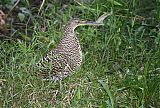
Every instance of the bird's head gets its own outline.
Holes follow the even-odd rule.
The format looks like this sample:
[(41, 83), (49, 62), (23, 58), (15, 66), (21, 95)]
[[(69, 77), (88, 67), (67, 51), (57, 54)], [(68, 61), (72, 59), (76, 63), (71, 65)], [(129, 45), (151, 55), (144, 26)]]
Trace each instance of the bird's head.
[(73, 31), (76, 27), (86, 25), (91, 25), (96, 26), (103, 25), (103, 23), (99, 23), (95, 22), (82, 20), (80, 19), (75, 18), (71, 20), (70, 20), (67, 25), (66, 27), (72, 28)]

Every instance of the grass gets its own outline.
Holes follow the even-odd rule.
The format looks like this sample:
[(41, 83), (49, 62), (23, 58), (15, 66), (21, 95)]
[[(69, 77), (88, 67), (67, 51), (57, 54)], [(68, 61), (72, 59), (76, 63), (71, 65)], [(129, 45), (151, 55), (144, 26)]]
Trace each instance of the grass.
[[(117, 0), (113, 3), (112, 0), (97, 0), (89, 4), (80, 4), (74, 2), (68, 6), (64, 12), (60, 12), (60, 5), (56, 2), (46, 1), (42, 10), (44, 13), (40, 19), (31, 14), (33, 25), (28, 25), (24, 22), (26, 25), (25, 32), (18, 31), (15, 34), (11, 33), (11, 36), (16, 36), (17, 33), (25, 39), (19, 39), (7, 41), (1, 40), (0, 43), (0, 79), (5, 79), (0, 95), (0, 105), (5, 108), (10, 107), (24, 107), (30, 108), (34, 107), (49, 108), (55, 107), (60, 108), (66, 107), (71, 108), (93, 107), (108, 108), (147, 108), (152, 107), (159, 108), (160, 104), (160, 64), (160, 45), (159, 20), (160, 20), (159, 13), (160, 11), (159, 6), (160, 2), (151, 0), (150, 2), (151, 6), (147, 4), (142, 5), (145, 0), (140, 1), (134, 0), (129, 1), (127, 0)], [(43, 81), (42, 78), (35, 76), (36, 69), (35, 65), (42, 56), (44, 54), (49, 50), (56, 47), (57, 44), (63, 33), (63, 25), (69, 20), (71, 16), (89, 20), (96, 20), (102, 13), (107, 11), (113, 14), (104, 21), (105, 25), (97, 28), (91, 27), (79, 27), (76, 31), (80, 40), (83, 51), (83, 64), (80, 69), (75, 72), (72, 76), (68, 77), (62, 81), (57, 82), (47, 81)], [(52, 3), (54, 4), (52, 8), (46, 8), (48, 3)], [(28, 30), (32, 30), (32, 38), (28, 37)], [(28, 7), (28, 2), (26, 2), (27, 6)]]

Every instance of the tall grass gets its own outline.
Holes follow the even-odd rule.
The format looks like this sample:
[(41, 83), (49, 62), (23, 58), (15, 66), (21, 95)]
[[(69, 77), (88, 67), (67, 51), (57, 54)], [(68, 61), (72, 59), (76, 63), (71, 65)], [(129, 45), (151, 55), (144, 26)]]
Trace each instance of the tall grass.
[[(154, 107), (158, 108), (160, 105), (160, 64), (160, 45), (159, 20), (159, 1), (156, 2), (152, 0), (150, 1), (144, 0), (140, 1), (136, 0), (106, 0), (95, 0), (88, 4), (77, 2), (67, 3), (68, 7), (64, 11), (60, 11), (61, 8), (59, 2), (49, 1), (45, 1), (42, 18), (33, 17), (34, 24), (31, 26), (27, 26), (26, 30), (32, 28), (32, 36), (29, 42), (24, 39), (23, 40), (19, 39), (10, 41), (1, 40), (0, 45), (0, 80), (4, 79), (0, 95), (0, 105), (5, 108), (10, 107), (33, 107), (50, 108), (54, 107), (58, 108), (69, 107), (80, 108), (84, 107), (117, 108), (135, 108)], [(76, 31), (80, 40), (83, 51), (83, 64), (80, 69), (76, 71), (73, 75), (59, 82), (47, 81), (43, 81), (41, 77), (34, 76), (37, 70), (35, 64), (46, 52), (56, 47), (63, 33), (63, 27), (71, 17), (76, 17), (92, 21), (97, 19), (104, 12), (110, 12), (113, 14), (104, 21), (105, 26), (99, 27), (79, 27)], [(51, 8), (46, 8), (49, 2), (54, 4)], [(150, 4), (141, 4), (146, 1)], [(28, 34), (22, 32), (21, 34), (28, 35)], [(27, 3), (29, 7), (28, 1)]]

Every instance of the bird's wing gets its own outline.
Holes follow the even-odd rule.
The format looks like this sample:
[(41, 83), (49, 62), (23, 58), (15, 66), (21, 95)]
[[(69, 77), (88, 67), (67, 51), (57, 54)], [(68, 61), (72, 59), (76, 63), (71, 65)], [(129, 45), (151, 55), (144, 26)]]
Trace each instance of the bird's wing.
[(46, 78), (53, 78), (57, 80), (62, 79), (62, 77), (66, 77), (67, 76), (71, 73), (72, 69), (71, 69), (69, 61), (68, 63), (68, 58), (66, 57), (62, 54), (57, 53), (57, 51), (55, 50), (53, 51), (51, 51), (45, 55), (37, 65), (40, 71), (41, 75), (45, 77)]

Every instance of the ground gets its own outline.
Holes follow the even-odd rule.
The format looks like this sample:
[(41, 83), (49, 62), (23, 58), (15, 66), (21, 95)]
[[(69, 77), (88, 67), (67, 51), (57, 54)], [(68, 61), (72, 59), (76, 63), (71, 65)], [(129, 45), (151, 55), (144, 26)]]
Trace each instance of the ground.
[[(43, 3), (39, 0), (35, 2), (26, 0), (17, 4), (13, 10), (14, 3), (10, 3), (10, 0), (0, 1), (0, 8), (5, 14), (8, 13), (6, 21), (3, 26), (8, 26), (0, 29), (1, 33), (0, 48), (0, 96), (0, 105), (5, 108), (15, 107), (30, 108), (34, 107), (41, 108), (92, 108), (145, 108), (160, 108), (160, 31), (159, 23), (160, 19), (160, 2), (153, 0), (148, 1), (148, 0), (97, 0), (76, 0), (68, 2), (62, 2), (47, 0)], [(50, 50), (55, 49), (63, 33), (64, 26), (71, 17), (81, 18), (87, 20), (95, 21), (104, 12), (113, 13), (104, 22), (105, 26), (93, 27), (79, 27), (76, 32), (81, 44), (83, 52), (83, 63), (80, 69), (75, 71), (73, 75), (57, 82), (51, 81), (44, 81), (42, 78), (35, 75), (37, 69), (35, 64), (39, 61), (42, 56)]]

